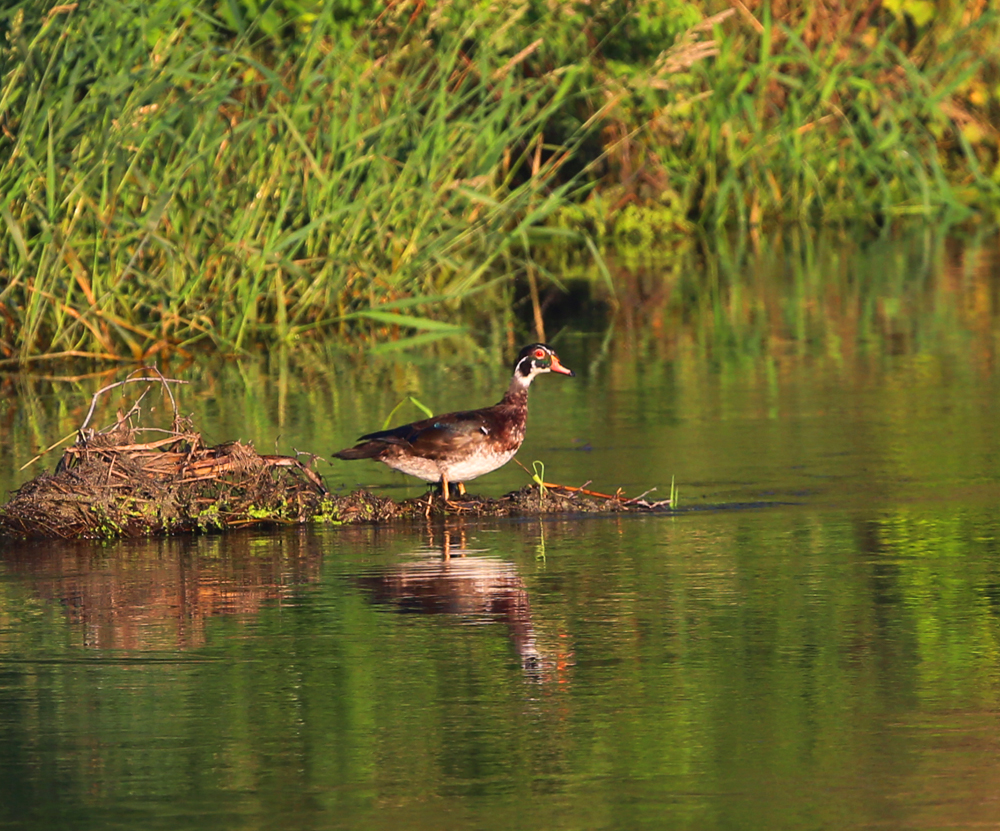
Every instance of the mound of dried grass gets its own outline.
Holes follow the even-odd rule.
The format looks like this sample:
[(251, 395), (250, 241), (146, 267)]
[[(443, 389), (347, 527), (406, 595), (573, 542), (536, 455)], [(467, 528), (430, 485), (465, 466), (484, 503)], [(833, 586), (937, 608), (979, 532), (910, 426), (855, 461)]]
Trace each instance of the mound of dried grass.
[[(0, 510), (0, 534), (23, 538), (112, 538), (222, 529), (264, 523), (290, 523), (306, 521), (315, 514), (327, 491), (318, 475), (293, 457), (261, 455), (251, 446), (238, 441), (207, 448), (191, 421), (178, 415), (175, 407), (171, 429), (140, 426), (142, 397), (109, 427), (100, 431), (87, 428), (99, 395), (115, 387), (139, 381), (159, 381), (173, 404), (168, 385), (176, 380), (141, 375), (99, 390), (75, 443), (66, 449), (53, 474), (42, 474), (21, 487)], [(163, 436), (151, 441), (140, 441), (140, 433), (155, 433)]]
[(205, 448), (198, 433), (192, 430), (177, 431), (158, 441), (137, 442), (135, 426), (125, 419), (106, 432), (82, 434), (76, 443), (66, 450), (54, 474), (44, 474), (21, 487), (0, 511), (0, 533), (17, 537), (86, 538), (126, 537), (239, 527), (252, 524), (302, 522), (313, 516), (326, 491), (317, 475), (293, 458), (278, 456), (261, 456), (251, 446), (236, 442)]
[[(462, 502), (448, 502), (430, 495), (399, 502), (361, 490), (344, 496), (330, 496), (318, 474), (292, 456), (260, 455), (252, 446), (236, 441), (208, 447), (190, 420), (179, 416), (168, 385), (176, 380), (143, 374), (147, 368), (126, 380), (98, 390), (75, 443), (66, 449), (53, 474), (44, 473), (21, 487), (0, 510), (0, 538), (103, 539), (211, 531), (242, 527), (324, 521), (338, 524), (379, 523), (436, 516), (499, 517), (622, 511), (650, 511), (667, 504), (601, 494), (583, 489), (548, 485), (540, 491), (532, 485), (498, 499), (467, 497)], [(141, 395), (126, 413), (119, 411), (113, 424), (101, 431), (87, 428), (100, 395), (118, 386), (141, 381), (159, 382), (174, 408), (170, 429), (142, 425)], [(159, 434), (155, 440), (141, 441), (140, 436)]]

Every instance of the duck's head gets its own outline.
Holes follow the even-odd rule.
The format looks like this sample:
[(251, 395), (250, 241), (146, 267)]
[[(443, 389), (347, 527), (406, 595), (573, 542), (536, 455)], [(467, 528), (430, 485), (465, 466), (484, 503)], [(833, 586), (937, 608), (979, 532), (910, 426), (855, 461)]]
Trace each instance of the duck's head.
[(563, 365), (553, 349), (545, 344), (537, 343), (524, 347), (519, 354), (514, 365), (514, 380), (526, 388), (536, 376), (544, 373), (555, 372), (573, 377), (575, 373)]

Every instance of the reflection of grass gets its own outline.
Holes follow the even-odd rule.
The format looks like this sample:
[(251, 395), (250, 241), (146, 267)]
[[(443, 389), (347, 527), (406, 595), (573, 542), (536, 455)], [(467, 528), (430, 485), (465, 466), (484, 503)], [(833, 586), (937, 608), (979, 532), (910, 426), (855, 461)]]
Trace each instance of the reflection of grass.
[[(616, 384), (636, 385), (671, 412), (681, 400), (686, 412), (702, 415), (716, 407), (742, 406), (748, 391), (772, 418), (809, 404), (822, 383), (853, 390), (878, 388), (880, 405), (899, 424), (921, 425), (948, 384), (966, 385), (983, 370), (992, 376), (1000, 319), (993, 306), (992, 237), (959, 249), (921, 232), (889, 242), (861, 244), (845, 236), (778, 235), (758, 252), (729, 247), (674, 266), (616, 267), (620, 306), (608, 324), (603, 349), (596, 335), (583, 343), (566, 341), (571, 353), (600, 361), (588, 372), (593, 379), (618, 379), (612, 387), (592, 388), (579, 403), (597, 417), (615, 398)], [(377, 355), (362, 363), (334, 343), (304, 341), (296, 350), (281, 348), (230, 363), (197, 361), (177, 373), (190, 382), (182, 404), (210, 434), (212, 443), (238, 438), (255, 441), (262, 452), (289, 452), (293, 447), (325, 454), (378, 427), (378, 416), (409, 405), (409, 395), (443, 413), (490, 400), (509, 372), (499, 346), (480, 350), (466, 342), (457, 350), (438, 344), (400, 354)], [(16, 469), (53, 441), (78, 429), (93, 391), (117, 379), (111, 376), (47, 379), (28, 375), (3, 381), (8, 417), (0, 420), (0, 444), (9, 450), (0, 464), (0, 492), (55, 464), (51, 454), (19, 474)], [(956, 445), (940, 462), (980, 469), (968, 446)], [(574, 435), (589, 435), (590, 426), (574, 407), (563, 413)], [(597, 274), (586, 290), (594, 301), (606, 297), (606, 285)], [(678, 470), (676, 453), (656, 460), (662, 470)], [(96, 419), (102, 427), (114, 421), (114, 406)], [(502, 329), (486, 338), (501, 343)], [(921, 390), (919, 404), (907, 390)], [(962, 433), (965, 422), (951, 422)], [(926, 456), (922, 446), (913, 458)]]
[(893, 564), (895, 576), (892, 584), (900, 599), (899, 617), (912, 637), (912, 648), (916, 651), (915, 693), (939, 706), (968, 686), (994, 687), (994, 668), (998, 658), (995, 587), (997, 583), (994, 553), (987, 550), (996, 533), (992, 516), (967, 508), (945, 511), (907, 507), (885, 512), (871, 525), (882, 559)]
[[(560, 658), (558, 684), (525, 684), (499, 613), (475, 628), (456, 618), (387, 614), (360, 589), (357, 575), (367, 575), (393, 552), (424, 547), (427, 537), (401, 529), (387, 541), (360, 529), (343, 538), (339, 569), (311, 534), (267, 535), (260, 549), (246, 550), (238, 535), (104, 548), (40, 551), (0, 584), (5, 631), (0, 645), (14, 679), (46, 661), (40, 682), (22, 682), (18, 699), (32, 712), (53, 708), (54, 719), (12, 719), (8, 728), (24, 748), (46, 741), (63, 759), (79, 751), (81, 731), (93, 739), (86, 765), (19, 767), (33, 787), (56, 788), (88, 818), (133, 797), (118, 796), (122, 770), (145, 770), (151, 746), (158, 750), (157, 789), (184, 811), (201, 808), (189, 785), (191, 748), (219, 762), (205, 771), (205, 787), (232, 788), (232, 772), (268, 770), (276, 775), (247, 780), (272, 804), (282, 806), (289, 782), (303, 781), (303, 752), (332, 762), (314, 765), (309, 782), (332, 793), (358, 781), (396, 782), (400, 796), (414, 802), (442, 781), (442, 746), (462, 763), (485, 759), (494, 775), (519, 790), (528, 809), (543, 816), (552, 797), (536, 788), (539, 766), (554, 759), (582, 781), (560, 812), (562, 825), (583, 826), (622, 810), (621, 781), (680, 783), (698, 798), (677, 801), (688, 826), (703, 827), (740, 804), (707, 785), (799, 777), (842, 785), (758, 801), (759, 827), (798, 827), (803, 815), (840, 817), (840, 826), (871, 824), (872, 795), (924, 805), (978, 806), (981, 792), (954, 794), (955, 770), (976, 784), (994, 773), (997, 692), (996, 551), (996, 511), (957, 512), (958, 525), (938, 528), (954, 507), (907, 517), (903, 535), (865, 511), (854, 524), (839, 511), (690, 516), (666, 529), (662, 523), (571, 522), (546, 541), (544, 524), (508, 523), (497, 531), (495, 547), (520, 565), (534, 634)], [(290, 808), (292, 815), (344, 824), (345, 811), (363, 825), (371, 810), (335, 804)], [(163, 653), (198, 662), (196, 671), (165, 671), (161, 661), (100, 659), (124, 644), (133, 656)], [(909, 539), (927, 538), (925, 586), (916, 585), (899, 569), (917, 565)], [(921, 618), (936, 625), (949, 642), (925, 643), (914, 631)], [(221, 728), (207, 734), (191, 703), (206, 702)], [(478, 825), (490, 827), (494, 805), (465, 800)], [(456, 707), (475, 713), (477, 730), (455, 730)], [(163, 741), (164, 708), (183, 715), (169, 726), (184, 741)], [(297, 731), (315, 738), (315, 747), (285, 749)], [(380, 735), (392, 736), (392, 753), (371, 737), (374, 713)], [(663, 801), (650, 787), (640, 808)], [(595, 755), (595, 723), (607, 738)], [(554, 554), (552, 564), (540, 559), (543, 544)], [(298, 672), (290, 693), (290, 654)]]
[[(637, 249), (625, 249), (613, 258), (615, 340), (625, 339), (670, 356), (699, 355), (739, 373), (765, 358), (784, 363), (806, 356), (826, 358), (838, 366), (883, 356), (929, 353), (984, 357), (994, 353), (999, 317), (993, 301), (995, 235), (984, 234), (960, 248), (919, 226), (911, 226), (891, 241), (869, 240), (832, 231), (820, 234), (794, 229), (776, 233), (753, 248), (741, 238), (716, 237), (708, 249), (691, 247), (663, 260)], [(583, 265), (553, 248), (546, 252), (549, 268), (560, 271), (575, 289), (577, 303), (611, 300), (604, 278), (597, 267)]]

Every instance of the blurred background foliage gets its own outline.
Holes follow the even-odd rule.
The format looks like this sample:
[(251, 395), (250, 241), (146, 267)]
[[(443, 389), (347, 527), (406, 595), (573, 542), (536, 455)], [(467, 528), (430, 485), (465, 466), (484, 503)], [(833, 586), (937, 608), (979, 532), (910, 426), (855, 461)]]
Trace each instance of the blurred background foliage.
[(617, 278), (605, 261), (654, 247), (670, 255), (699, 235), (730, 234), (753, 241), (781, 226), (849, 225), (859, 234), (883, 233), (908, 216), (954, 225), (992, 222), (1000, 204), (998, 18), (985, 2), (688, 2), (652, 0), (576, 3), (399, 2), (383, 4), (322, 0), (187, 2), (119, 0), (92, 7), (25, 0), (0, 13), (0, 368), (23, 365), (41, 356), (129, 360), (206, 345), (232, 352), (315, 337), (410, 346), (488, 327), (518, 327), (507, 311), (520, 295), (532, 297), (536, 334), (542, 333), (538, 285), (562, 286), (549, 251), (569, 248), (595, 262), (610, 288)]

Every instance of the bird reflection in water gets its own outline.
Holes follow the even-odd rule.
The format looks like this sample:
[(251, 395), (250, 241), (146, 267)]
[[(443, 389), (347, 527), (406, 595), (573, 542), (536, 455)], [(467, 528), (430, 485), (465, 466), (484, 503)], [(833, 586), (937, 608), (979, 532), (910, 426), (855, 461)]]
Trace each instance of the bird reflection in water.
[(360, 576), (357, 580), (376, 602), (390, 605), (404, 613), (454, 616), (464, 623), (488, 621), (505, 623), (527, 679), (538, 682), (566, 682), (566, 672), (571, 664), (571, 653), (542, 645), (534, 622), (528, 591), (514, 563), (495, 557), (482, 556), (483, 550), (468, 549), (464, 527), (428, 531), (428, 547), (413, 553), (420, 558), (396, 564), (385, 570)]

